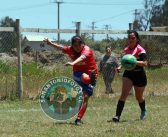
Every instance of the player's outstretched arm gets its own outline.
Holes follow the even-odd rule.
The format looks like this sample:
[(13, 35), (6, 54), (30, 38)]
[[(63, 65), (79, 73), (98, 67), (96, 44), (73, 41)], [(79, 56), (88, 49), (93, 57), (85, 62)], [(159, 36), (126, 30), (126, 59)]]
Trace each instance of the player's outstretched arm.
[(59, 50), (62, 50), (63, 46), (59, 44), (51, 42), (49, 39), (44, 39), (43, 41), (47, 43), (48, 45), (53, 47)]

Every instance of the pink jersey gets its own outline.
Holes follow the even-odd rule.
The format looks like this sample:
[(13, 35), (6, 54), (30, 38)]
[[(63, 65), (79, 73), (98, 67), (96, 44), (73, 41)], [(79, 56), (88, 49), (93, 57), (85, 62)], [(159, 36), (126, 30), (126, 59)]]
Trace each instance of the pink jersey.
[(73, 66), (73, 70), (74, 72), (79, 71), (83, 72), (89, 75), (91, 74), (92, 70), (96, 70), (96, 78), (98, 75), (98, 70), (96, 65), (96, 61), (95, 61), (93, 53), (91, 49), (92, 48), (90, 48), (86, 45), (85, 45), (82, 50), (81, 53), (76, 53), (71, 46), (65, 46), (63, 47), (63, 51), (66, 55), (67, 53), (73, 62), (75, 60), (82, 55), (86, 56), (85, 57), (85, 59), (81, 62)]
[(143, 47), (142, 47), (138, 44), (135, 48), (131, 49), (128, 45), (124, 50), (125, 55), (126, 54), (130, 54), (134, 55), (137, 59), (139, 59), (139, 55), (143, 53), (147, 53), (146, 52)]

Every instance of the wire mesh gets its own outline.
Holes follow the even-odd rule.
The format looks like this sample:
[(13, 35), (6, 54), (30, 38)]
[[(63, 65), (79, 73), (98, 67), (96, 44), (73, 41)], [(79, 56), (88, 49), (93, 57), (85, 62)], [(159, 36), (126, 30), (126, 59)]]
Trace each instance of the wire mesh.
[[(54, 77), (65, 76), (72, 78), (73, 73), (72, 71), (72, 67), (66, 67), (63, 65), (71, 59), (68, 56), (57, 50), (43, 43), (43, 39), (39, 40), (40, 39), (36, 40), (36, 37), (32, 40), (29, 41), (22, 37), (22, 46), (23, 68), (23, 83), (24, 91), (23, 96), (29, 98), (34, 99), (39, 97), (39, 93), (41, 89), (45, 82)], [(147, 53), (148, 59), (148, 65), (145, 69), (147, 74), (148, 82), (146, 89), (146, 94), (161, 94), (165, 95), (168, 91), (167, 77), (168, 77), (168, 40), (167, 36), (160, 36), (151, 34), (153, 35), (140, 35), (141, 40), (141, 44), (145, 49)], [(17, 59), (16, 40), (16, 36), (14, 32), (0, 32), (0, 73), (1, 77), (0, 82), (1, 85), (0, 92), (1, 93), (0, 98), (5, 98), (12, 97), (17, 94)], [(114, 54), (120, 62), (121, 57), (121, 53), (124, 48), (127, 44), (127, 37), (117, 38), (113, 38), (111, 34), (111, 36), (108, 40), (94, 41), (89, 39), (85, 39), (85, 43), (92, 48), (98, 67), (100, 59), (105, 53), (105, 46), (111, 46)], [(113, 82), (111, 83), (113, 90), (115, 94), (120, 94), (122, 85), (122, 74), (124, 70), (122, 69), (120, 73), (115, 75)], [(95, 89), (94, 96), (105, 96), (106, 87), (101, 74), (99, 75)], [(60, 44), (65, 45), (71, 45), (70, 40), (61, 40)], [(43, 37), (47, 36), (44, 33)]]
[(1, 31), (0, 34), (0, 78), (1, 76), (0, 83), (0, 99), (13, 98), (15, 98), (16, 94), (17, 82), (17, 59), (16, 42), (16, 36), (14, 32), (5, 32)]

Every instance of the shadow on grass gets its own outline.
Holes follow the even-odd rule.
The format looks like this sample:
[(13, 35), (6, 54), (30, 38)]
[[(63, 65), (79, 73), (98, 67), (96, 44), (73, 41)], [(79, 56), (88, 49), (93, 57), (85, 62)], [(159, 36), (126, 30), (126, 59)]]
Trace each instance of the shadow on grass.
[[(74, 123), (76, 122), (55, 122), (52, 124), (56, 126), (57, 125), (67, 125), (78, 126)], [(81, 125), (84, 124), (82, 120)]]
[(142, 121), (139, 119), (135, 119), (133, 120), (120, 120), (119, 122), (115, 122), (111, 120), (107, 120), (108, 123), (114, 123), (119, 124), (126, 123), (130, 122), (128, 123), (132, 122), (131, 123), (139, 121)]
[[(135, 119), (133, 120), (122, 120), (118, 122), (115, 122), (111, 120), (107, 120), (107, 122), (113, 124), (111, 123), (117, 124), (130, 123), (132, 123), (137, 122), (142, 120), (138, 119)], [(117, 132), (113, 129), (109, 129), (104, 132), (108, 133), (113, 133)]]
[(72, 122), (54, 122), (53, 125), (76, 125)]
[(118, 123), (116, 124), (128, 122), (128, 120), (123, 120), (119, 122), (115, 122), (111, 120), (107, 120), (108, 123)]

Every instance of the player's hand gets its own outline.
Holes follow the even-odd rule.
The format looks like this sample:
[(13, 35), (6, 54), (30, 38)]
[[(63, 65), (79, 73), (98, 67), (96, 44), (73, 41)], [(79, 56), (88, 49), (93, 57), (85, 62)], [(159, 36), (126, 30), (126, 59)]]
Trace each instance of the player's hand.
[(96, 85), (96, 71), (94, 70), (92, 70), (90, 77), (90, 84), (94, 86)]
[(65, 66), (73, 66), (73, 63), (72, 62), (69, 62), (65, 63)]
[(119, 73), (120, 73), (121, 67), (120, 65), (117, 69), (116, 67), (116, 72)]
[(42, 41), (45, 42), (49, 45), (52, 45), (52, 42), (47, 38), (46, 38)]

